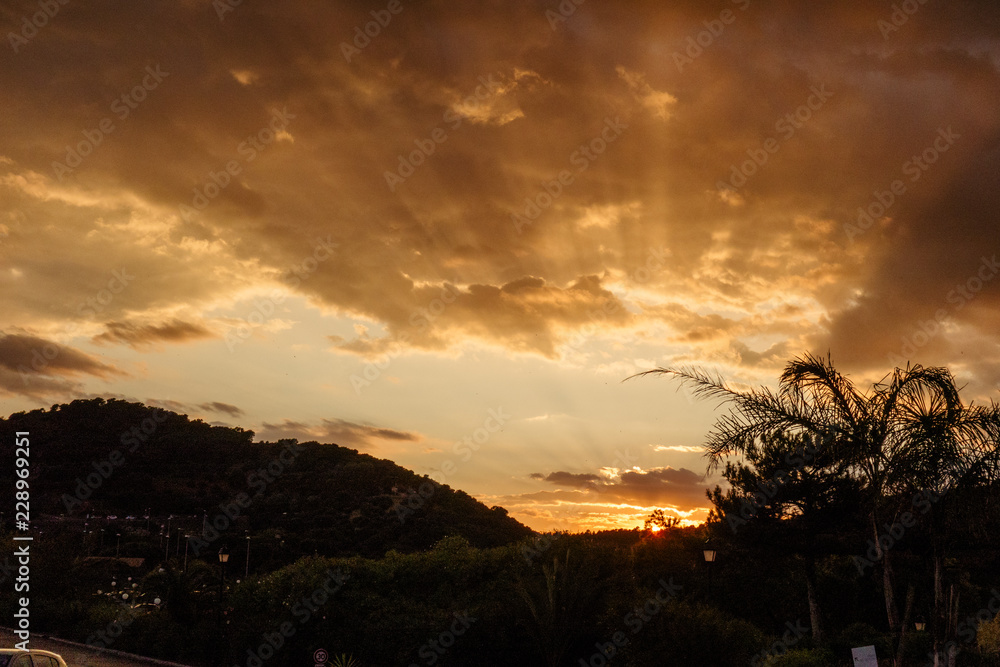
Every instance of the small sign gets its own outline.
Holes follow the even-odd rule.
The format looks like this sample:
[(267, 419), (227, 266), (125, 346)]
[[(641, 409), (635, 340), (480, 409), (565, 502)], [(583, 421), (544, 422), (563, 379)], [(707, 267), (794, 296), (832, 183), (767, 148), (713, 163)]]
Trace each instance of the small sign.
[(852, 648), (853, 663), (854, 667), (878, 667), (878, 663), (875, 646), (873, 645), (864, 647)]

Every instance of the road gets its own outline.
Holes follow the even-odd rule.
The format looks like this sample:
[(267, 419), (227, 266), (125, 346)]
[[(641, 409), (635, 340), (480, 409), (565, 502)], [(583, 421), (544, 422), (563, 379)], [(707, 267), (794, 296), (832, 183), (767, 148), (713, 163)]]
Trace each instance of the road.
[[(47, 650), (60, 654), (64, 659), (69, 667), (152, 667), (172, 664), (114, 652), (101, 651), (84, 645), (59, 641), (32, 635), (30, 642), (30, 648)], [(13, 633), (5, 629), (0, 629), (0, 647), (13, 647), (18, 640)]]

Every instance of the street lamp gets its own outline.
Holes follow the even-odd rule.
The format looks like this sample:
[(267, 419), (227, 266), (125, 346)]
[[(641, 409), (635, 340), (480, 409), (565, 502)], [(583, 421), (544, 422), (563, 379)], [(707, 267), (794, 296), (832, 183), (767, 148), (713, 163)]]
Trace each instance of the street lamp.
[(708, 593), (710, 597), (713, 587), (714, 566), (710, 565), (716, 561), (717, 551), (710, 542), (710, 540), (707, 540), (703, 548), (703, 556), (706, 563), (709, 564), (708, 569)]
[(920, 632), (924, 631), (926, 627), (926, 623), (923, 617), (918, 617), (915, 623), (915, 627), (916, 631)]
[[(223, 600), (225, 584), (225, 567), (230, 555), (227, 547), (223, 546), (218, 553), (218, 559), (220, 563), (221, 575), (217, 621), (220, 634), (225, 632), (222, 623), (222, 616)], [(226, 650), (224, 643), (219, 643), (220, 659), (220, 664), (222, 664), (222, 659)]]
[(248, 531), (246, 534), (246, 544), (247, 542), (246, 554), (245, 579), (248, 577), (249, 566), (250, 544), (250, 537)]
[(225, 578), (225, 568), (230, 556), (228, 548), (224, 546), (218, 551), (218, 558), (221, 565), (221, 574), (220, 597), (220, 603), (223, 590), (224, 592)]

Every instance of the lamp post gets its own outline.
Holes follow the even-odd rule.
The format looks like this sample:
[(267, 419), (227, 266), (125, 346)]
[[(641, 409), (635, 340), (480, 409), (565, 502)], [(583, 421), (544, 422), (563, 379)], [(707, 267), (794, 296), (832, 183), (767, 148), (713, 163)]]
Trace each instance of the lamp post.
[(226, 650), (226, 645), (224, 637), (224, 630), (222, 622), (222, 613), (224, 596), (225, 580), (225, 568), (230, 556), (228, 548), (224, 546), (218, 552), (221, 573), (218, 606), (218, 614), (217, 619), (219, 631), (223, 638), (219, 645), (219, 664), (223, 664)]
[(712, 545), (710, 540), (707, 540), (703, 548), (703, 556), (705, 561), (708, 565), (709, 576), (708, 577), (708, 593), (711, 594), (712, 588), (714, 569), (712, 565), (716, 560), (718, 551)]
[(224, 585), (225, 577), (225, 565), (229, 559), (229, 551), (227, 547), (223, 546), (218, 553), (218, 558), (221, 565), (221, 579), (222, 585)]
[(915, 622), (915, 628), (917, 632), (923, 632), (926, 627), (926, 622), (922, 616), (918, 616)]
[(246, 536), (246, 556), (245, 575), (244, 579), (246, 580), (248, 577), (249, 566), (250, 544), (250, 538), (248, 530)]

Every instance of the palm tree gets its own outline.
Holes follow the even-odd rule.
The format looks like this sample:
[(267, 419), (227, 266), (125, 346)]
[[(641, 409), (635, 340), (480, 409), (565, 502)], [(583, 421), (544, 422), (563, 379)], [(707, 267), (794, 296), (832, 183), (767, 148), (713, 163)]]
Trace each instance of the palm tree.
[(581, 633), (579, 621), (593, 602), (596, 579), (594, 572), (585, 564), (570, 561), (570, 550), (566, 549), (562, 561), (557, 553), (552, 559), (551, 567), (545, 562), (542, 567), (543, 580), (534, 575), (526, 579), (518, 576), (516, 589), (530, 613), (532, 622), (530, 626), (546, 665), (553, 667), (564, 664), (564, 657), (571, 644)]
[(864, 484), (872, 537), (881, 566), (887, 618), (891, 631), (902, 633), (895, 593), (891, 554), (883, 546), (880, 516), (888, 502), (930, 485), (946, 490), (957, 484), (996, 478), (998, 406), (964, 406), (952, 375), (946, 368), (915, 365), (893, 371), (865, 393), (850, 380), (836, 370), (831, 359), (807, 354), (788, 363), (780, 378), (777, 393), (765, 387), (740, 391), (729, 386), (724, 379), (698, 370), (657, 368), (633, 377), (660, 373), (678, 378), (692, 386), (695, 394), (732, 404), (729, 412), (718, 419), (707, 437), (708, 470), (712, 472), (730, 455), (758, 454), (767, 436), (776, 433), (816, 437), (819, 447), (830, 450), (850, 474)]

